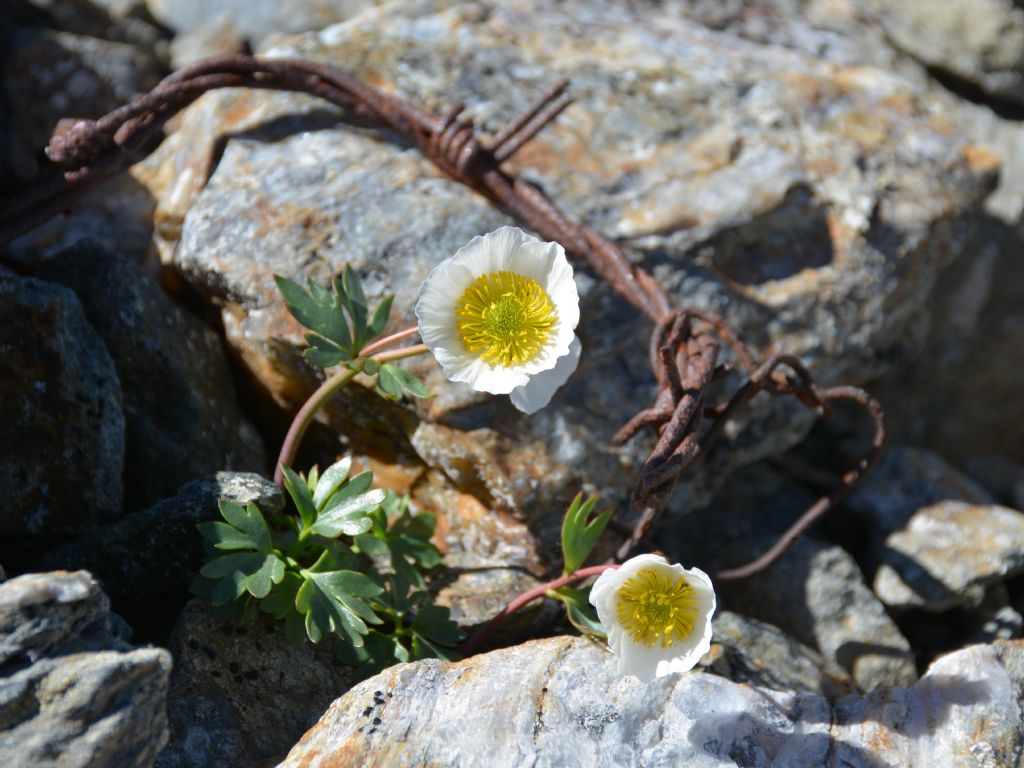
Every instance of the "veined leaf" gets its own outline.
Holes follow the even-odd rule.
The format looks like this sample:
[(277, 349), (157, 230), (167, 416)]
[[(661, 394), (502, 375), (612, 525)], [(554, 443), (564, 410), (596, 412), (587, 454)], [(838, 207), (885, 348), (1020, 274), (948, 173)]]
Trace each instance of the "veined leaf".
[(368, 308), (368, 303), (357, 273), (350, 266), (346, 266), (342, 279), (342, 289), (340, 293), (341, 299), (345, 304), (351, 318), (353, 327), (353, 336), (356, 351), (360, 350), (369, 339), (367, 322)]
[(385, 490), (377, 489), (335, 502), (340, 493), (328, 501), (327, 506), (321, 511), (317, 520), (311, 529), (313, 533), (330, 538), (335, 537), (342, 533), (352, 536), (364, 533), (372, 528), (372, 521), (367, 514), (378, 508), (385, 496)]
[(346, 457), (326, 469), (316, 485), (316, 489), (313, 494), (313, 502), (317, 510), (321, 510), (330, 497), (335, 493), (348, 476), (351, 469), (351, 457)]
[(327, 368), (352, 360), (351, 352), (330, 340), (313, 333), (309, 333), (304, 337), (310, 346), (304, 351), (304, 355), (318, 367)]
[(596, 609), (589, 603), (590, 585), (581, 590), (566, 586), (554, 591), (557, 598), (565, 604), (570, 622), (582, 633), (601, 638), (606, 637), (606, 630), (597, 617)]
[(363, 636), (369, 631), (366, 623), (378, 624), (382, 622), (362, 598), (374, 597), (382, 592), (382, 588), (363, 574), (351, 571), (335, 571), (320, 573), (305, 571), (304, 576), (305, 580), (296, 597), (296, 608), (306, 615), (306, 628), (309, 638), (316, 643), (326, 634), (334, 633), (347, 638), (352, 645), (363, 646)]
[(303, 583), (302, 577), (293, 572), (287, 571), (279, 583), (272, 587), (268, 595), (263, 598), (260, 603), (260, 610), (273, 616), (278, 619), (285, 619), (290, 615), (296, 613), (296, 596)]
[(271, 551), (271, 541), (270, 532), (259, 508), (252, 502), (246, 507), (222, 498), (218, 504), (222, 516), (228, 523), (210, 522), (197, 524), (197, 528), (202, 536), (209, 541), (218, 549), (225, 550), (250, 549), (265, 553)]
[(382, 333), (386, 327), (390, 314), (394, 298), (394, 296), (386, 296), (375, 309), (369, 322), (368, 331), (368, 338), (374, 338)]
[(285, 572), (285, 563), (274, 554), (267, 554), (256, 572), (251, 574), (246, 583), (247, 590), (253, 597), (264, 598), (269, 594), (273, 585), (282, 582)]
[(343, 349), (348, 349), (352, 343), (352, 336), (342, 310), (339, 298), (312, 281), (308, 281), (309, 291), (304, 290), (299, 284), (283, 276), (275, 275), (275, 281), (285, 301), (288, 311), (305, 327), (334, 342)]
[(317, 521), (317, 510), (308, 486), (306, 482), (288, 467), (283, 467), (284, 484), (298, 511), (302, 522), (303, 529), (308, 529)]

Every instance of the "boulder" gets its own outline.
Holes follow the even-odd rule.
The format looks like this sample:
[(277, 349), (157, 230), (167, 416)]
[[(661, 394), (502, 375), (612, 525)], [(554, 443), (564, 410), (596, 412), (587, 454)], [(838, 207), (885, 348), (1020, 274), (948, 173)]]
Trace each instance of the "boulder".
[(75, 290), (89, 320), (103, 340), (116, 366), (121, 384), (126, 425), (125, 506), (130, 511), (141, 509), (174, 494), (182, 484), (224, 470), (262, 470), (265, 461), (260, 437), (241, 413), (222, 342), (214, 331), (173, 301), (147, 271), (134, 261), (85, 242), (46, 262), (39, 275)]
[(953, 768), (1014, 764), (1022, 739), (1021, 695), (1024, 691), (1024, 644), (1016, 641), (974, 646), (940, 659), (916, 685), (831, 700), (818, 694), (771, 691), (698, 672), (667, 676), (646, 684), (617, 675), (615, 659), (601, 646), (581, 638), (555, 637), (497, 651), (455, 664), (433, 661), (398, 665), (358, 685), (339, 698), (280, 764), (281, 768), (315, 768), (338, 764), (488, 766), (646, 766), (651, 765), (820, 767), (902, 765), (941, 765)]

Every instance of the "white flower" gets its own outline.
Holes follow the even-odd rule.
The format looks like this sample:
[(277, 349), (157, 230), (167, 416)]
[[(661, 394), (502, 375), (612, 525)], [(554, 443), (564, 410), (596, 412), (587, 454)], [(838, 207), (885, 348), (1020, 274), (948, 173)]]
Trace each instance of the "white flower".
[(710, 620), (717, 604), (710, 578), (700, 569), (686, 569), (678, 564), (669, 564), (661, 555), (645, 554), (630, 558), (618, 568), (604, 571), (592, 587), (590, 598), (607, 633), (609, 648), (619, 658), (619, 674), (634, 675), (644, 682), (673, 673), (689, 671), (709, 649), (712, 630)]
[(421, 337), (451, 380), (468, 383), (472, 388), (494, 394), (509, 394), (513, 405), (528, 414), (543, 408), (576, 368), (582, 347), (573, 332), (579, 320), (579, 301), (571, 267), (560, 244), (543, 242), (514, 227), (503, 227), (489, 234), (477, 237), (432, 270), (420, 289), (416, 311)]

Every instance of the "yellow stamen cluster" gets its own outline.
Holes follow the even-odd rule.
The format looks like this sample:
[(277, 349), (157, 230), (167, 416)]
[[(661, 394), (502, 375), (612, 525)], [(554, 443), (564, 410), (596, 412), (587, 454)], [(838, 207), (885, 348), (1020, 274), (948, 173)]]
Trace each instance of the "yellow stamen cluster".
[(619, 588), (617, 595), (616, 615), (621, 625), (635, 642), (651, 647), (660, 642), (662, 649), (667, 648), (689, 636), (698, 618), (698, 606), (695, 592), (685, 579), (676, 577), (662, 568), (648, 567), (639, 571)]
[(548, 295), (535, 279), (507, 271), (498, 271), (480, 275), (463, 293), (456, 305), (455, 314), (460, 337), (467, 351), (480, 354), (482, 360), (492, 366), (499, 365), (511, 367), (531, 361), (549, 340), (557, 319), (557, 313)]

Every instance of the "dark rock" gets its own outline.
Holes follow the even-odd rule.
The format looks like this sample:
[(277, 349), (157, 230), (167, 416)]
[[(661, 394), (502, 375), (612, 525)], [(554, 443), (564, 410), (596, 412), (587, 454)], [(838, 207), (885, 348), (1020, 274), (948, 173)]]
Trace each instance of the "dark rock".
[(211, 619), (206, 603), (193, 599), (182, 614), (172, 642), (175, 663), (168, 702), (171, 730), (170, 742), (155, 761), (158, 768), (218, 768), (229, 765), (249, 765), (258, 760), (282, 756), (321, 715), (333, 700), (352, 685), (351, 669), (335, 661), (332, 648), (307, 643), (293, 647), (286, 641), (282, 624), (255, 610), (241, 625)]
[(5, 87), (17, 122), (16, 141), (4, 150), (10, 153), (11, 163), (23, 178), (30, 179), (40, 166), (39, 159), (57, 122), (66, 117), (97, 118), (153, 87), (162, 76), (162, 67), (149, 52), (132, 45), (98, 38), (46, 29), (23, 29), (15, 38), (6, 70)]
[(125, 507), (135, 511), (173, 494), (183, 483), (224, 470), (261, 470), (265, 462), (259, 437), (240, 413), (222, 344), (216, 333), (176, 304), (139, 265), (86, 242), (45, 263), (41, 276), (75, 290), (91, 324), (102, 337), (119, 373), (126, 424)]
[(199, 522), (221, 519), (218, 510), (218, 498), (225, 498), (241, 504), (255, 502), (269, 512), (281, 511), (284, 504), (281, 490), (269, 481), (255, 474), (222, 472), (214, 479), (191, 482), (180, 489), (178, 494), (147, 509), (127, 516), (115, 523), (86, 533), (77, 540), (48, 553), (36, 564), (37, 568), (88, 569), (99, 578), (118, 612), (127, 617), (139, 633), (163, 640), (180, 607), (185, 603), (189, 586), (203, 562), (201, 539), (195, 527)]
[(122, 482), (124, 451), (124, 420), (121, 391), (115, 367), (100, 337), (89, 324), (76, 296), (66, 288), (36, 279), (0, 275), (0, 466), (0, 492), (4, 499), (0, 522), (4, 552), (27, 536), (63, 536), (118, 518), (122, 510)]
[(149, 767), (167, 739), (166, 695), (171, 663), (169, 652), (155, 648), (132, 649), (115, 634), (106, 597), (87, 572), (23, 575), (0, 584), (0, 764), (29, 768), (59, 765), (71, 768), (99, 768), (107, 766)]

